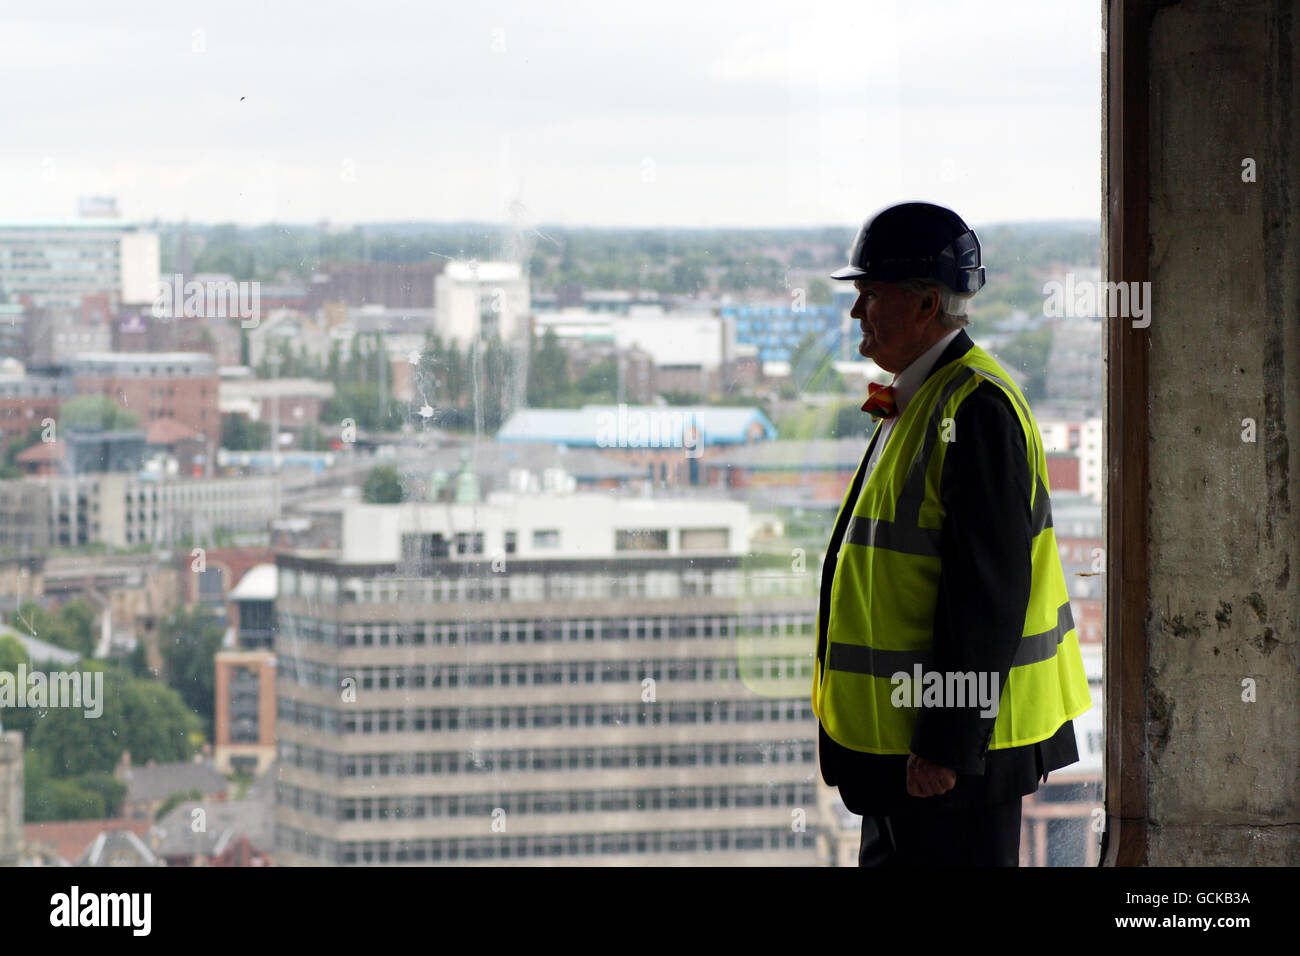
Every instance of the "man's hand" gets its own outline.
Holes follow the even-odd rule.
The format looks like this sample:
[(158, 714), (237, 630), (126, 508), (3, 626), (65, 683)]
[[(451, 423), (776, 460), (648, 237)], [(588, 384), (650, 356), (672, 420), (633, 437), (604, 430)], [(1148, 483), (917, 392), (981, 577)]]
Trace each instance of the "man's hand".
[(953, 770), (943, 767), (913, 753), (909, 757), (907, 768), (907, 790), (910, 796), (923, 797), (939, 795), (953, 788), (956, 782), (956, 775)]

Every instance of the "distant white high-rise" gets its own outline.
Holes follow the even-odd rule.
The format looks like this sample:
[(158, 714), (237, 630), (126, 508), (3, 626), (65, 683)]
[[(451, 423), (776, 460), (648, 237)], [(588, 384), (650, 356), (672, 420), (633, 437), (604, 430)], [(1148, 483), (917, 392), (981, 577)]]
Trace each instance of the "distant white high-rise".
[(448, 263), (441, 274), (435, 278), (434, 294), (437, 331), (446, 342), (454, 341), (462, 347), (479, 338), (518, 342), (526, 332), (530, 301), (529, 282), (518, 262), (480, 262), (476, 260), (457, 260)]
[(85, 296), (107, 294), (114, 305), (140, 305), (154, 300), (160, 275), (160, 249), (158, 236), (133, 222), (107, 215), (116, 208), (100, 204), (82, 208), (86, 214), (79, 218), (0, 221), (0, 292), (14, 302), (26, 295), (36, 307), (56, 305), (80, 307)]

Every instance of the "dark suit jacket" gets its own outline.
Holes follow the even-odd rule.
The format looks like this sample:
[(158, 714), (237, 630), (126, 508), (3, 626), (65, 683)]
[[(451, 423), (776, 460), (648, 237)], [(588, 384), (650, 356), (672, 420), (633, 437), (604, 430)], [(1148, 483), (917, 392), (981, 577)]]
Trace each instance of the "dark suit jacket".
[[(985, 381), (960, 405), (955, 422), (956, 440), (947, 448), (940, 491), (947, 513), (941, 536), (941, 563), (931, 671), (998, 672), (998, 689), (1003, 688), (1022, 633), (1031, 580), (1030, 476), (1023, 431), (1008, 398), (997, 386)], [(908, 801), (922, 800), (957, 805), (986, 804), (1032, 793), (1048, 772), (1079, 760), (1072, 721), (1067, 721), (1051, 739), (1019, 748), (987, 750), (995, 717), (981, 717), (978, 706), (967, 709), (920, 708), (911, 751), (957, 773), (957, 785), (942, 796), (915, 798), (906, 794), (906, 755), (875, 755), (852, 750), (835, 743), (819, 726), (819, 755), (823, 778), (829, 786), (838, 786), (847, 809), (858, 814), (889, 814)], [(818, 656), (824, 661), (831, 584), (851, 506), (836, 523), (822, 571)], [(974, 346), (964, 329), (952, 340), (929, 371), (930, 376)], [(865, 468), (858, 467), (848, 501), (857, 501)], [(865, 463), (879, 434), (878, 428), (863, 457)]]

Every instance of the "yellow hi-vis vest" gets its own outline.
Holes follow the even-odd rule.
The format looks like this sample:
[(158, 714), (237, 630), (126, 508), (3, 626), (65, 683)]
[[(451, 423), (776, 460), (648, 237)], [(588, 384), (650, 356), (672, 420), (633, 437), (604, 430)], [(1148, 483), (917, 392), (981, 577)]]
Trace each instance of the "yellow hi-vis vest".
[[(1032, 529), (1031, 586), (1020, 645), (1001, 694), (989, 750), (1017, 747), (1048, 739), (1067, 721), (1089, 710), (1091, 701), (1051, 518), (1048, 477), (1043, 441), (1022, 394), (1003, 369), (984, 350), (974, 347), (929, 375), (894, 427), (855, 503), (848, 501), (852, 482), (839, 511), (853, 507), (832, 578), (825, 642), (814, 664), (812, 707), (829, 737), (848, 749), (877, 754), (908, 754), (917, 715), (915, 706), (895, 706), (895, 699), (914, 700), (911, 694), (896, 694), (892, 674), (929, 670), (941, 564), (940, 541), (946, 514), (939, 491), (946, 450), (945, 430), (954, 424), (960, 404), (986, 379), (1006, 392), (1022, 426), (1030, 468)], [(978, 440), (977, 436), (959, 435), (956, 440)], [(823, 633), (819, 607), (817, 634)]]

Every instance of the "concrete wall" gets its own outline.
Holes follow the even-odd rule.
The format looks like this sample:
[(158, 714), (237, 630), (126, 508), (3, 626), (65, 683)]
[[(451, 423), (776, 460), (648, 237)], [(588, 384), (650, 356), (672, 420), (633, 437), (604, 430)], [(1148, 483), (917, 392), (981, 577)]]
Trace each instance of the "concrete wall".
[[(1300, 640), (1300, 524), (1294, 509), (1300, 498), (1300, 141), (1296, 113), (1300, 103), (1300, 16), (1293, 0), (1238, 2), (1191, 0), (1156, 10), (1150, 35), (1150, 264), (1153, 293), (1150, 329), (1150, 601), (1147, 620), (1148, 649), (1147, 718), (1150, 865), (1296, 863), (1300, 852)], [(1242, 161), (1249, 156), (1257, 162), (1257, 182), (1242, 182)], [(1243, 418), (1255, 421), (1255, 442), (1243, 441)], [(1255, 681), (1256, 702), (1243, 702), (1245, 679)]]

